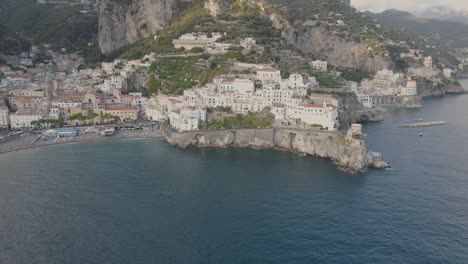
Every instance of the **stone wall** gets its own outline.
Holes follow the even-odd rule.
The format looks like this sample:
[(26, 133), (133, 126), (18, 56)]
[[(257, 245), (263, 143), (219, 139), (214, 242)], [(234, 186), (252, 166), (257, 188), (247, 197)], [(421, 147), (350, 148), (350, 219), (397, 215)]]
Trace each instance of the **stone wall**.
[(343, 170), (353, 173), (358, 173), (363, 171), (369, 167), (375, 167), (373, 159), (367, 146), (365, 135), (359, 134), (322, 131), (294, 129), (290, 128), (243, 129), (206, 130), (200, 131), (178, 132), (164, 126), (161, 130), (167, 142), (171, 144), (183, 147), (195, 146), (202, 147), (242, 147), (260, 149), (276, 149), (300, 153), (332, 160)]
[(166, 139), (169, 143), (183, 147), (194, 146), (203, 146), (226, 147), (233, 146), (259, 148), (274, 148), (274, 129), (238, 129), (216, 130), (191, 131), (187, 132), (179, 132), (175, 131), (165, 126), (162, 131)]

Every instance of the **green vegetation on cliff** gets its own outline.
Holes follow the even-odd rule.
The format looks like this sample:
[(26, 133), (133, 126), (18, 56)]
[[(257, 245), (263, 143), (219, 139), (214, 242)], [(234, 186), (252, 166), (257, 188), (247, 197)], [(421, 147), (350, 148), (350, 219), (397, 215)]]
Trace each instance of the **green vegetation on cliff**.
[(110, 58), (120, 57), (126, 59), (133, 59), (142, 58), (143, 56), (152, 52), (159, 54), (164, 53), (181, 53), (182, 51), (172, 47), (172, 40), (177, 38), (184, 33), (193, 32), (196, 24), (197, 24), (210, 19), (209, 12), (208, 10), (204, 8), (204, 2), (200, 0), (196, 0), (193, 2), (180, 4), (178, 12), (171, 20), (167, 26), (157, 34), (157, 39), (149, 38), (124, 47), (113, 52), (109, 57)]
[[(38, 4), (36, 0), (8, 0), (4, 8), (0, 13), (0, 25), (3, 25), (5, 34), (4, 37), (11, 43), (25, 43), (29, 41), (35, 44), (44, 43), (48, 43), (57, 48), (66, 48), (70, 50), (81, 50), (96, 39), (98, 28), (98, 19), (96, 13), (84, 14), (80, 13), (80, 6), (70, 6), (60, 7), (52, 5)], [(8, 51), (18, 49), (14, 45), (10, 44), (5, 47), (10, 49), (1, 49)]]
[(214, 129), (225, 128), (236, 128), (240, 127), (245, 128), (260, 128), (269, 127), (273, 124), (274, 116), (270, 113), (263, 112), (257, 113), (253, 113), (249, 112), (247, 115), (243, 115), (239, 114), (235, 116), (219, 118), (212, 121), (208, 123), (208, 128)]
[(156, 78), (152, 82), (150, 78), (148, 93), (153, 93), (158, 90), (170, 94), (174, 93), (181, 94), (183, 89), (190, 88), (198, 84), (203, 85), (212, 80), (217, 75), (223, 73), (225, 61), (219, 58), (211, 58), (205, 55), (196, 55), (198, 56), (180, 57), (169, 57), (161, 58), (150, 66), (150, 71)]

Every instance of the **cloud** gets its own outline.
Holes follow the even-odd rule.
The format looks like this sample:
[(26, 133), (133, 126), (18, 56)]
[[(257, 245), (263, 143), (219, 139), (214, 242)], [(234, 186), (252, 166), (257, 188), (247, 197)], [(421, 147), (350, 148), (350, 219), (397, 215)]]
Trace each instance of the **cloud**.
[(352, 5), (361, 10), (368, 10), (376, 12), (380, 12), (389, 9), (396, 9), (409, 11), (420, 12), (431, 6), (443, 5), (447, 5), (453, 8), (458, 9), (468, 9), (468, 0), (352, 0)]

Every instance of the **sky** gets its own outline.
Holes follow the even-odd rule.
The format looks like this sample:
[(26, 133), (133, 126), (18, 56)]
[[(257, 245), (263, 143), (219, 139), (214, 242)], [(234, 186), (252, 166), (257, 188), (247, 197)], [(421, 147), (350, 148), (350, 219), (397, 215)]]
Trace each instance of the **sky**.
[(353, 6), (360, 10), (369, 10), (375, 12), (380, 12), (389, 9), (397, 9), (407, 11), (418, 12), (422, 12), (427, 8), (432, 6), (441, 5), (447, 5), (455, 9), (468, 9), (468, 0), (350, 0)]

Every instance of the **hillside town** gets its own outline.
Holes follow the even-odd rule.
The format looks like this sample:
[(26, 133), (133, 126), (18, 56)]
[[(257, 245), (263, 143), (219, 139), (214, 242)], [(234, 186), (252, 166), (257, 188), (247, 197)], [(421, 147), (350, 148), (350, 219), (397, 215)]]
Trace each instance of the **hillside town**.
[(319, 94), (307, 94), (319, 85), (314, 78), (308, 77), (305, 80), (301, 74), (293, 74), (287, 79), (281, 79), (281, 72), (273, 68), (260, 68), (252, 79), (232, 79), (222, 76), (218, 76), (210, 83), (203, 87), (185, 90), (183, 95), (179, 96), (167, 95), (158, 95), (150, 99), (145, 109), (146, 116), (152, 120), (161, 121), (168, 121), (174, 129), (182, 131), (199, 129), (202, 123), (207, 121), (207, 109), (229, 109), (235, 114), (257, 113), (267, 109), (274, 115), (274, 119), (283, 123), (293, 124), (299, 127), (315, 127), (326, 130), (333, 131), (339, 127), (338, 120), (338, 101), (331, 96)]
[[(128, 89), (129, 78), (137, 71), (149, 72), (151, 65), (163, 57), (178, 56), (194, 56), (190, 53), (179, 55), (158, 55), (151, 53), (138, 60), (116, 59), (112, 62), (103, 62), (94, 69), (83, 68), (84, 62), (82, 57), (76, 53), (57, 52), (50, 49), (48, 45), (32, 47), (30, 51), (17, 55), (0, 54), (1, 66), (0, 95), (3, 99), (0, 108), (0, 128), (18, 130), (55, 127), (64, 125), (71, 126), (141, 122), (146, 121), (166, 123), (178, 131), (191, 131), (206, 128), (217, 119), (230, 116), (262, 113), (266, 111), (274, 117), (271, 125), (334, 131), (340, 128), (339, 108), (345, 106), (339, 105), (339, 99), (327, 88), (323, 89), (315, 77), (302, 73), (291, 73), (284, 77), (280, 71), (269, 65), (262, 64), (234, 63), (238, 67), (249, 69), (248, 74), (226, 74), (217, 76), (205, 85), (198, 84), (178, 95), (161, 92), (157, 94), (144, 96), (142, 92), (133, 92)], [(453, 70), (448, 68), (439, 71), (433, 66), (432, 57), (423, 55), (423, 51), (410, 49), (410, 53), (401, 53), (401, 58), (412, 62), (406, 73), (396, 73), (387, 69), (379, 70), (372, 79), (364, 79), (360, 83), (348, 81), (342, 87), (335, 88), (336, 91), (354, 94), (361, 107), (367, 109), (392, 106), (419, 107), (422, 103), (421, 97), (418, 93), (418, 80), (425, 79), (437, 82), (444, 78), (452, 78)], [(185, 33), (171, 42), (175, 49), (200, 52), (213, 55), (226, 53), (236, 46), (249, 50), (259, 47), (253, 37), (242, 38), (238, 44), (219, 42), (224, 34), (216, 32), (207, 33), (199, 32)], [(309, 65), (318, 72), (330, 72), (328, 61), (312, 60)]]
[[(64, 126), (75, 126), (140, 122), (146, 121), (166, 123), (178, 131), (190, 131), (209, 128), (211, 123), (223, 118), (240, 115), (269, 113), (272, 117), (271, 125), (334, 131), (340, 129), (340, 109), (346, 109), (349, 105), (340, 105), (336, 92), (354, 95), (362, 110), (396, 106), (405, 107), (420, 107), (422, 102), (417, 83), (426, 80), (437, 83), (453, 77), (454, 69), (435, 67), (431, 56), (424, 56), (424, 50), (411, 49), (399, 55), (409, 66), (406, 72), (394, 72), (388, 69), (381, 69), (371, 78), (364, 79), (360, 82), (346, 81), (341, 86), (330, 89), (319, 82), (315, 76), (302, 72), (284, 73), (268, 64), (245, 63), (234, 60), (234, 68), (239, 70), (236, 74), (232, 72), (216, 76), (205, 84), (195, 83), (191, 88), (179, 90), (177, 95), (161, 91), (152, 96), (128, 87), (136, 72), (151, 73), (150, 67), (164, 58), (198, 56), (202, 54), (221, 56), (233, 50), (260, 51), (265, 49), (252, 37), (239, 38), (237, 43), (222, 41), (227, 33), (213, 32), (192, 32), (183, 34), (172, 40), (172, 48), (186, 52), (179, 54), (147, 54), (143, 58), (134, 60), (115, 59), (111, 62), (103, 62), (96, 68), (86, 68), (80, 54), (52, 50), (49, 45), (32, 46), (30, 51), (15, 55), (0, 54), (0, 95), (3, 99), (0, 108), (0, 128), (18, 130)], [(339, 77), (341, 73), (324, 60), (311, 60), (307, 63), (315, 72)], [(84, 4), (88, 1), (65, 2), (61, 4)]]
[[(141, 93), (125, 93), (126, 83), (126, 77), (135, 70), (141, 68), (148, 68), (151, 64), (142, 60), (130, 61), (117, 60), (112, 63), (103, 63), (102, 67), (94, 69), (78, 69), (83, 61), (78, 55), (59, 53), (33, 46), (32, 52), (21, 54), (20, 56), (2, 55), (0, 57), (7, 64), (0, 66), (0, 70), (4, 77), (0, 83), (0, 91), (2, 98), (2, 117), (0, 126), (16, 130), (23, 129), (32, 129), (36, 127), (47, 127), (62, 121), (69, 125), (80, 125), (121, 121), (136, 121), (147, 100)], [(44, 55), (48, 59), (43, 59)]]

